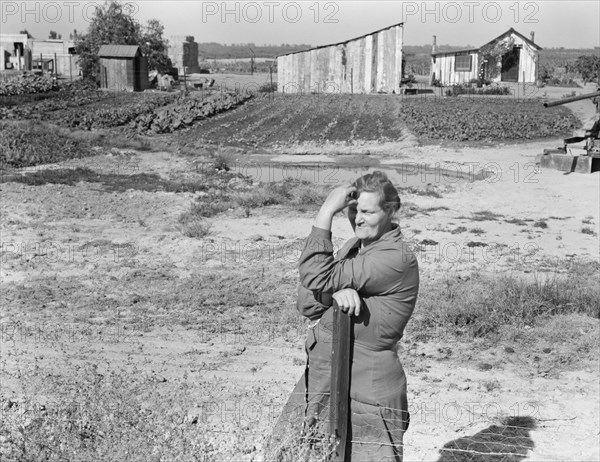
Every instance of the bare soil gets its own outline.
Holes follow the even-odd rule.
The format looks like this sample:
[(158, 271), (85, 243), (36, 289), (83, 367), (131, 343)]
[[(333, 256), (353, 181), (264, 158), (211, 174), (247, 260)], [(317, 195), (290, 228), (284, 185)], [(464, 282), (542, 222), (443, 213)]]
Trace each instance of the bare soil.
[[(195, 425), (205, 438), (201, 460), (263, 460), (264, 441), (303, 368), (305, 325), (295, 311), (296, 266), (302, 239), (309, 233), (315, 213), (274, 206), (250, 211), (232, 210), (212, 218), (209, 235), (199, 240), (181, 235), (177, 219), (191, 204), (196, 194), (130, 189), (120, 193), (97, 183), (26, 185), (12, 182), (2, 184), (2, 398), (18, 401), (33, 390), (45, 390), (35, 398), (43, 402), (59, 401), (62, 391), (43, 388), (53, 377), (72, 375), (77, 366), (95, 363), (100, 371), (141, 374), (152, 388), (169, 397), (185, 387), (190, 408), (182, 407), (180, 426)], [(473, 272), (515, 273), (533, 276), (561, 270), (558, 266), (566, 258), (599, 260), (600, 186), (598, 175), (569, 174), (536, 168), (536, 157), (544, 148), (558, 146), (560, 139), (541, 142), (483, 148), (453, 148), (410, 144), (390, 145), (380, 160), (384, 167), (392, 154), (416, 168), (439, 166), (438, 173), (423, 173), (422, 182), (436, 184), (451, 168), (466, 172), (483, 167), (496, 173), (486, 180), (442, 185), (442, 198), (403, 194), (403, 214), (398, 218), (407, 238), (417, 242), (426, 239), (437, 242), (420, 255), (421, 278), (462, 277)], [(405, 460), (468, 460), (461, 457), (493, 452), (503, 430), (502, 417), (533, 417), (537, 426), (517, 436), (506, 433), (504, 452), (515, 453), (512, 460), (599, 461), (600, 386), (597, 353), (573, 368), (545, 369), (539, 365), (568, 346), (536, 342), (526, 351), (478, 340), (473, 343), (453, 341), (440, 333), (439, 339), (425, 343), (412, 341), (410, 328), (398, 352), (408, 375), (412, 425), (405, 437)], [(115, 154), (63, 162), (61, 168), (88, 167), (100, 173), (155, 174), (164, 179), (188, 177), (196, 160), (159, 153)], [(335, 244), (342, 244), (353, 233), (342, 215), (334, 223)], [(480, 441), (466, 449), (464, 437)], [(591, 227), (596, 235), (582, 233), (582, 226)], [(331, 160), (325, 148), (322, 156), (311, 160)], [(267, 301), (262, 293), (278, 294)], [(463, 225), (467, 231), (451, 233)], [(467, 246), (476, 241), (486, 245)]]

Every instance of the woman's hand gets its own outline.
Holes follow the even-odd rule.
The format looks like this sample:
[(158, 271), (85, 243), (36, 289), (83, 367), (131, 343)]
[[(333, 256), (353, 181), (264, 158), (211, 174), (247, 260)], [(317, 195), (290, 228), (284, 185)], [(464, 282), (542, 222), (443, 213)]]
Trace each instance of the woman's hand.
[(323, 204), (321, 209), (326, 211), (334, 215), (342, 210), (346, 207), (357, 203), (356, 196), (356, 187), (349, 185), (345, 185), (334, 189), (330, 193)]
[(337, 291), (333, 294), (333, 298), (337, 303), (340, 308), (350, 316), (354, 315), (359, 317), (362, 302), (356, 290), (349, 288)]
[(356, 188), (351, 185), (345, 185), (332, 190), (325, 201), (322, 205), (315, 221), (315, 226), (319, 228), (331, 231), (332, 220), (334, 215), (348, 206), (357, 204), (356, 195)]

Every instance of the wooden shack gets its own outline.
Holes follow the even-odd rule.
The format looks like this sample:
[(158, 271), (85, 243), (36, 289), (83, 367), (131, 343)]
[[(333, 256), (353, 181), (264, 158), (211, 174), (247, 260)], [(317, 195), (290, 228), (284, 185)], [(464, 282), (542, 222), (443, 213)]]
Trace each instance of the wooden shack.
[(534, 43), (534, 35), (529, 39), (510, 27), (509, 30), (479, 48), (468, 49), (448, 52), (435, 52), (435, 37), (432, 53), (431, 72), (430, 79), (432, 83), (436, 81), (443, 85), (463, 84), (478, 79), (499, 82), (535, 83), (538, 75), (538, 58), (541, 47)]
[(116, 91), (142, 91), (148, 88), (148, 65), (147, 60), (142, 54), (139, 46), (133, 45), (102, 45), (99, 51), (100, 77), (100, 88)]
[(402, 58), (403, 24), (399, 23), (343, 42), (314, 48), (308, 50), (277, 56), (278, 91), (286, 93), (389, 93), (398, 92), (402, 75)]

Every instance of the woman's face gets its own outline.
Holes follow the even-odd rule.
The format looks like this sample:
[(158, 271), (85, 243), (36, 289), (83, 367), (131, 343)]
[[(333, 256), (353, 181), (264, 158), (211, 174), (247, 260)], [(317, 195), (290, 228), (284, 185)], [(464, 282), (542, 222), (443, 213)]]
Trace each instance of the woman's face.
[(363, 241), (363, 245), (367, 245), (375, 241), (391, 229), (391, 213), (381, 208), (379, 194), (374, 192), (362, 192), (359, 197), (356, 205), (348, 206), (348, 217), (356, 236)]

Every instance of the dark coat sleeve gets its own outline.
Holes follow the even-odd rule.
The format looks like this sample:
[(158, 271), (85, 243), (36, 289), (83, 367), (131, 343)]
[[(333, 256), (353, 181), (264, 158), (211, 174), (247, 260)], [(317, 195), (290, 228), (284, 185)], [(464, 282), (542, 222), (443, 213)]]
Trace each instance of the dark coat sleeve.
[(298, 291), (297, 304), (297, 308), (300, 313), (311, 320), (320, 319), (324, 312), (332, 306), (333, 301), (331, 293), (308, 290), (300, 285)]
[(413, 255), (404, 255), (401, 249), (391, 244), (387, 247), (381, 247), (377, 252), (365, 252), (365, 256), (360, 254), (350, 259), (335, 260), (333, 256), (333, 246), (330, 232), (319, 228), (314, 227), (306, 241), (305, 246), (300, 258), (299, 269), (301, 285), (309, 290), (332, 292), (346, 288), (353, 288), (362, 296), (384, 295), (402, 290), (401, 285), (405, 275), (415, 264)]

